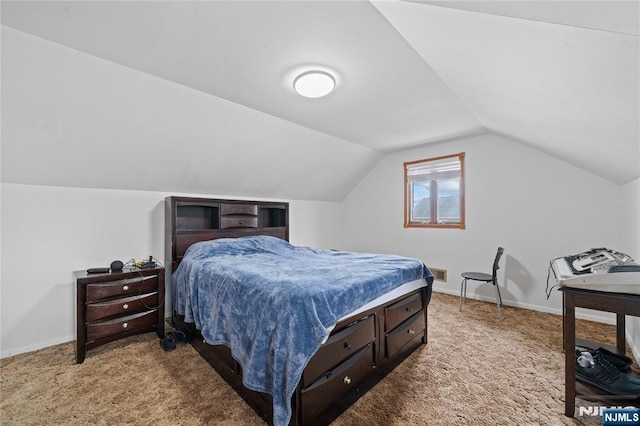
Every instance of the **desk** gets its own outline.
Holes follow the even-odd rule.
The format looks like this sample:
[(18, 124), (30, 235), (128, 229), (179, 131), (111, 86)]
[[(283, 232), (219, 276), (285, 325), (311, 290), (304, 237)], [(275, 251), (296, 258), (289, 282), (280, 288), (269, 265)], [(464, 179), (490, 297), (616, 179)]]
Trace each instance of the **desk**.
[[(587, 290), (568, 287), (563, 287), (563, 311), (564, 315), (563, 322), (563, 339), (565, 351), (565, 415), (572, 418), (575, 413), (575, 399), (576, 395), (575, 364), (574, 348), (576, 344), (575, 329), (575, 308), (578, 307), (616, 313), (616, 348), (619, 353), (624, 354), (626, 345), (625, 336), (625, 315), (640, 316), (640, 295), (632, 294), (615, 293)], [(615, 396), (603, 393), (598, 399), (615, 402)]]

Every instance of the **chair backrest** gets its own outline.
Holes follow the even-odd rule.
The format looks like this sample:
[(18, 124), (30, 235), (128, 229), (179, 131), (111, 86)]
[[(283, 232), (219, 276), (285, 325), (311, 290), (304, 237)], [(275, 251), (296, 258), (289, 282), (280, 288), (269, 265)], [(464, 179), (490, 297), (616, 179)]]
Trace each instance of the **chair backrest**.
[(495, 284), (497, 281), (497, 272), (499, 268), (499, 263), (504, 251), (504, 248), (500, 247), (498, 247), (498, 248), (495, 259), (493, 265), (493, 272), (492, 270), (493, 280)]

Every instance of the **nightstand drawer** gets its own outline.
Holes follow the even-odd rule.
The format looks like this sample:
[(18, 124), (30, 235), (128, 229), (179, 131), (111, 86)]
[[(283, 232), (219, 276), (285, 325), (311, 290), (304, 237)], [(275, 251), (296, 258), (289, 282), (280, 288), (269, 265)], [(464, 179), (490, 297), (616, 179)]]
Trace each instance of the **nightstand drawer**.
[(309, 362), (303, 373), (303, 387), (311, 383), (328, 370), (332, 368), (368, 344), (375, 341), (374, 316), (370, 316), (332, 335), (320, 348)]
[(128, 297), (119, 299), (114, 299), (102, 302), (95, 302), (87, 305), (87, 321), (95, 321), (118, 316), (129, 315), (151, 309), (157, 308), (158, 300), (158, 294), (155, 292), (138, 296), (138, 295)]
[(87, 342), (92, 342), (99, 339), (115, 336), (119, 334), (153, 327), (157, 324), (158, 318), (157, 309), (111, 320), (101, 321), (87, 324)]
[(256, 228), (258, 223), (258, 218), (255, 216), (243, 216), (238, 215), (234, 216), (225, 216), (221, 217), (221, 229), (234, 228)]
[(392, 331), (397, 326), (423, 308), (421, 293), (418, 292), (392, 305), (385, 309), (385, 331), (388, 332)]
[(89, 302), (124, 296), (137, 295), (156, 291), (158, 287), (158, 280), (157, 275), (149, 275), (101, 283), (87, 284), (86, 289), (86, 300)]
[(253, 215), (257, 216), (258, 212), (258, 208), (257, 205), (249, 204), (220, 204), (220, 214), (224, 216), (225, 215)]

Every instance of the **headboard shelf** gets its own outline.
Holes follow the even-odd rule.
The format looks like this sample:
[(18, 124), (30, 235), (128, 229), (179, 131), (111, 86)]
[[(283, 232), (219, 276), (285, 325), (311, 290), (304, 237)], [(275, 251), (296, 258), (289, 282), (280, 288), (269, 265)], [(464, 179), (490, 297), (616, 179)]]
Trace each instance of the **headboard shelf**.
[(288, 202), (235, 200), (169, 196), (165, 200), (165, 263), (168, 286), (172, 274), (179, 264), (189, 246), (196, 242), (221, 238), (234, 238), (253, 235), (268, 235), (277, 237), (289, 241)]
[(219, 210), (218, 206), (212, 205), (206, 205), (178, 204), (176, 207), (176, 229), (181, 231), (194, 230), (215, 229), (219, 228)]

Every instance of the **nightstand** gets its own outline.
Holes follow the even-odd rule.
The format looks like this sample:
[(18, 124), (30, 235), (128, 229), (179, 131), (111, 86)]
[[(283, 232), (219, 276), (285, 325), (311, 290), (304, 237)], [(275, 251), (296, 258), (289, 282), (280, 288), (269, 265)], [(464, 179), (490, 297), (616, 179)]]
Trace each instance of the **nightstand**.
[(116, 340), (137, 334), (155, 331), (160, 338), (164, 337), (164, 268), (124, 270), (120, 272), (92, 274), (82, 271), (75, 272), (77, 302), (76, 313), (76, 364), (83, 363), (87, 351)]

